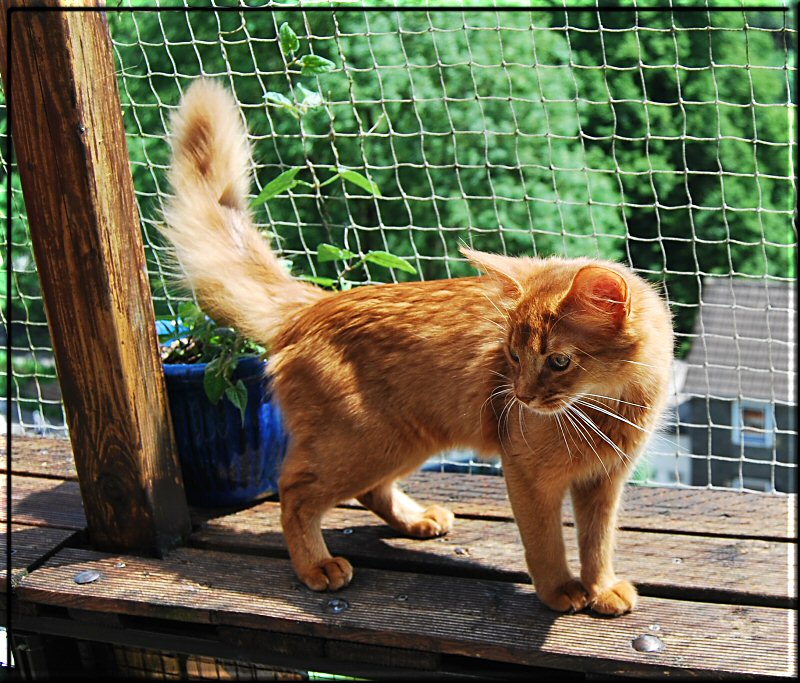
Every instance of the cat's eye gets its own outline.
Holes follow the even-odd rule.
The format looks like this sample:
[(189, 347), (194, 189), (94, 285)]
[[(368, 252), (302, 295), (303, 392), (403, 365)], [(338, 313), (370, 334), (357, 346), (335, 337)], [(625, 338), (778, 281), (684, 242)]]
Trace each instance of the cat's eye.
[(515, 363), (519, 363), (520, 361), (518, 354), (509, 346), (508, 348), (508, 352), (511, 358)]
[(547, 359), (548, 366), (555, 371), (564, 371), (569, 367), (571, 360), (570, 354), (555, 353), (557, 354), (551, 354)]

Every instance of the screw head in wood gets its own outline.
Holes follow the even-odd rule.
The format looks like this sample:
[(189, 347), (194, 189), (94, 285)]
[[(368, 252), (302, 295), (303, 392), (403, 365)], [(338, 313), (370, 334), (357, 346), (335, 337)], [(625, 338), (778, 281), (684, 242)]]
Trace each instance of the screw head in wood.
[(643, 634), (632, 640), (632, 648), (638, 652), (660, 652), (665, 649), (665, 645), (661, 639), (651, 634)]
[(87, 584), (95, 582), (100, 579), (102, 575), (99, 571), (95, 570), (87, 570), (82, 572), (81, 572), (74, 576), (75, 583), (80, 584)]
[(343, 612), (349, 608), (350, 606), (347, 600), (339, 598), (335, 598), (328, 601), (325, 608), (327, 612), (334, 614), (338, 614)]

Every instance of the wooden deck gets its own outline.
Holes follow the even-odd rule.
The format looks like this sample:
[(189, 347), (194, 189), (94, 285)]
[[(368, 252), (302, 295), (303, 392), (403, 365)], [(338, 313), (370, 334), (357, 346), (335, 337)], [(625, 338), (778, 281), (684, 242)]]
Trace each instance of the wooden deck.
[[(522, 548), (500, 477), (418, 473), (406, 482), (406, 489), (421, 500), (447, 503), (459, 517), (446, 538), (423, 541), (402, 538), (355, 503), (338, 508), (325, 519), (326, 539), (333, 553), (345, 554), (357, 568), (353, 585), (336, 594), (315, 594), (299, 584), (291, 571), (280, 529), (278, 503), (268, 501), (241, 511), (194, 511), (191, 543), (161, 559), (97, 553), (86, 547), (85, 521), (69, 443), (41, 438), (15, 438), (12, 493), (14, 591), (11, 614), (14, 631), (238, 660), (272, 666), (358, 675), (420, 675), (528, 676), (541, 668), (573, 672), (578, 679), (599, 674), (783, 678), (796, 675), (796, 496), (632, 487), (626, 492), (617, 552), (617, 571), (636, 583), (643, 598), (636, 612), (614, 620), (586, 614), (556, 615), (539, 603), (525, 571)], [(656, 636), (664, 646), (661, 652), (636, 652), (631, 643), (641, 635)], [(73, 579), (87, 569), (101, 572), (98, 581), (80, 585)], [(577, 567), (575, 535), (567, 532), (569, 560)], [(564, 523), (572, 525), (568, 507)]]

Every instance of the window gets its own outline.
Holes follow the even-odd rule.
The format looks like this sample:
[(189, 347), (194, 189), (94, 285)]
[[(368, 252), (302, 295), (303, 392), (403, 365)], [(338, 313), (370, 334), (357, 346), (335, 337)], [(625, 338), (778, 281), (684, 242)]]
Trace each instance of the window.
[(774, 442), (774, 416), (772, 404), (747, 401), (734, 401), (732, 405), (732, 430), (731, 439), (734, 444), (752, 447), (771, 448)]
[(769, 492), (774, 490), (771, 480), (755, 477), (743, 477), (737, 476), (729, 482), (728, 487), (738, 490), (747, 490)]

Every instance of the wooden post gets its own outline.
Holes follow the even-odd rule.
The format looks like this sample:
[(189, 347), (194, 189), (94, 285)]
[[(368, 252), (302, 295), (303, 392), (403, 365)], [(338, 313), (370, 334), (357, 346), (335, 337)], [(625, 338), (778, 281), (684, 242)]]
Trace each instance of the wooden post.
[[(105, 14), (99, 11), (52, 11), (69, 3), (64, 0), (1, 0), (0, 41), (5, 92), (9, 94), (11, 129), (77, 470), (91, 540), (96, 549), (161, 554), (186, 539), (190, 523), (172, 429), (158, 347), (139, 218), (130, 169), (111, 44)], [(11, 73), (6, 62), (6, 41), (10, 41)]]

